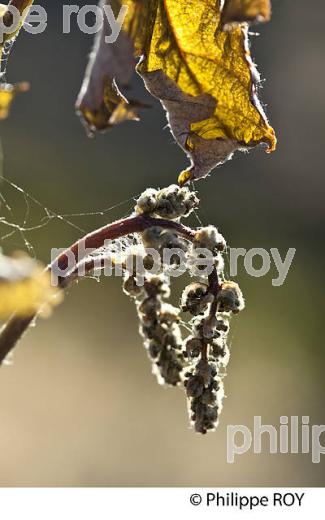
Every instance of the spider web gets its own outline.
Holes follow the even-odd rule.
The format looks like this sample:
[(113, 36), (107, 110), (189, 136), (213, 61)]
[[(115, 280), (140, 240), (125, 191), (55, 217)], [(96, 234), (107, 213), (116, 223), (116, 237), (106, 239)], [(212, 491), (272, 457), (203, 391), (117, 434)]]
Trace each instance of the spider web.
[[(78, 224), (78, 220), (86, 217), (91, 221), (91, 217), (102, 217), (103, 220), (102, 225), (109, 223), (109, 218), (105, 218), (114, 210), (120, 208), (127, 207), (127, 212), (119, 216), (122, 217), (132, 213), (135, 201), (138, 195), (134, 195), (127, 199), (118, 202), (105, 208), (91, 211), (76, 213), (62, 213), (56, 209), (50, 208), (45, 205), (32, 194), (3, 175), (3, 152), (0, 143), (0, 249), (15, 244), (15, 248), (26, 251), (31, 257), (36, 258), (36, 246), (33, 245), (29, 237), (30, 233), (49, 227), (55, 222), (59, 222), (77, 231), (79, 239), (93, 229), (90, 224), (90, 229), (86, 229)], [(24, 208), (22, 216), (18, 217), (14, 206), (18, 205), (17, 196), (22, 198)], [(122, 248), (125, 249), (134, 243), (134, 239), (126, 239), (121, 241)], [(14, 197), (14, 204), (9, 201), (9, 197)], [(37, 210), (38, 217), (35, 216)]]
[[(98, 227), (98, 216), (103, 220), (100, 225), (104, 225), (115, 219), (109, 218), (110, 213), (119, 208), (127, 208), (117, 218), (122, 218), (131, 214), (136, 200), (141, 194), (137, 194), (102, 209), (84, 212), (62, 213), (57, 208), (53, 209), (44, 204), (31, 193), (8, 178), (4, 174), (4, 155), (0, 141), (0, 250), (14, 245), (16, 250), (22, 250), (27, 252), (29, 256), (36, 259), (38, 257), (36, 249), (30, 238), (30, 234), (51, 227), (56, 221), (77, 231), (77, 238), (81, 238), (86, 234)], [(94, 256), (101, 257), (118, 255), (139, 244), (139, 239), (137, 235), (131, 235), (111, 242), (109, 248), (97, 250)], [(201, 227), (212, 221), (201, 204), (200, 210), (193, 213), (196, 226)], [(23, 200), (23, 211), (21, 216), (17, 216), (17, 196)], [(224, 255), (225, 263), (224, 274), (228, 276), (229, 262), (229, 251)], [(80, 226), (79, 220), (86, 217), (88, 229)], [(14, 205), (8, 200), (10, 195), (15, 195)], [(92, 217), (97, 217), (96, 224), (91, 225)], [(192, 190), (198, 189), (192, 182)], [(32, 241), (36, 244), (37, 238)], [(97, 278), (95, 272), (93, 277)]]
[[(34, 195), (17, 184), (4, 175), (4, 155), (0, 142), (0, 249), (18, 239), (20, 241), (15, 243), (19, 249), (23, 248), (31, 257), (36, 258), (36, 248), (31, 242), (29, 235), (32, 232), (43, 229), (58, 221), (77, 231), (80, 238), (90, 231), (94, 230), (94, 226), (87, 229), (79, 225), (78, 220), (86, 217), (91, 220), (91, 217), (102, 217), (103, 220), (102, 225), (108, 223), (110, 219), (106, 218), (113, 210), (126, 207), (127, 209), (119, 218), (130, 215), (133, 210), (136, 199), (139, 197), (140, 193), (118, 202), (102, 209), (92, 211), (68, 213), (62, 213), (57, 209), (50, 208), (39, 200)], [(9, 198), (13, 194), (22, 198), (24, 206), (23, 216), (19, 218)], [(129, 237), (121, 241), (123, 250), (129, 246), (137, 244), (137, 239)], [(203, 226), (203, 221), (196, 210), (194, 216), (199, 226)], [(35, 219), (35, 209), (38, 209), (39, 217)], [(14, 206), (18, 205), (16, 199)]]
[[(91, 217), (102, 217), (103, 220), (102, 225), (106, 224), (110, 219), (104, 218), (114, 210), (118, 208), (128, 207), (127, 216), (131, 213), (133, 209), (135, 200), (139, 195), (136, 195), (105, 208), (97, 210), (77, 213), (62, 213), (56, 209), (50, 208), (45, 205), (32, 194), (8, 178), (4, 174), (4, 156), (1, 141), (0, 142), (0, 251), (5, 245), (13, 246), (14, 244), (15, 249), (24, 250), (33, 258), (37, 258), (36, 247), (32, 243), (29, 237), (31, 232), (40, 231), (46, 227), (50, 227), (55, 221), (59, 221), (78, 232), (78, 237), (80, 238), (93, 229), (85, 229), (79, 225), (78, 220), (87, 217), (91, 222)], [(3, 46), (0, 61), (0, 83), (6, 83), (6, 75), (8, 59), (17, 37), (5, 42)], [(107, 254), (113, 254), (117, 249), (120, 251), (125, 250), (137, 241), (136, 237), (126, 237), (115, 244), (112, 244), (111, 249)], [(24, 210), (21, 219), (17, 215), (17, 195), (23, 199)], [(8, 201), (9, 197), (16, 199), (14, 204)], [(35, 217), (36, 213), (35, 208), (38, 213), (38, 218)], [(19, 240), (17, 243), (17, 236)]]
[(16, 40), (16, 37), (10, 40), (5, 42), (2, 48), (2, 50), (0, 62), (0, 81), (2, 82), (6, 82), (6, 74), (7, 66), (9, 55), (14, 44)]

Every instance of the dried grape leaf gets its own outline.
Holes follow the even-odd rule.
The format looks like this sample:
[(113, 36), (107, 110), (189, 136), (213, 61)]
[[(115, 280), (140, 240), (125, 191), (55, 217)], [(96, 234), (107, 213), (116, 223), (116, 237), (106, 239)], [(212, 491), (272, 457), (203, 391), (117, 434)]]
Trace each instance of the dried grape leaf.
[(8, 116), (10, 111), (11, 105), (17, 94), (25, 92), (29, 90), (29, 83), (25, 82), (23, 82), (13, 85), (6, 83), (0, 83), (0, 120), (6, 119)]
[(244, 22), (257, 23), (270, 21), (271, 15), (271, 0), (226, 0), (223, 10), (222, 16), (222, 20), (224, 24), (235, 22)]
[(139, 120), (135, 108), (121, 93), (119, 87), (128, 85), (133, 73), (136, 63), (133, 44), (130, 38), (122, 31), (117, 42), (110, 44), (105, 43), (105, 38), (110, 32), (106, 17), (103, 28), (96, 38), (94, 48), (91, 54), (84, 81), (76, 105), (77, 110), (81, 116), (90, 134), (96, 131), (101, 131), (125, 120)]
[[(2, 58), (3, 47), (6, 42), (11, 40), (15, 38), (19, 32), (24, 22), (24, 19), (28, 13), (27, 8), (33, 4), (34, 0), (18, 0), (20, 1), (11, 0), (7, 5), (0, 3), (0, 17), (3, 18), (3, 21), (6, 27), (10, 27), (12, 23), (12, 13), (8, 10), (8, 6), (15, 7), (20, 12), (21, 18), (19, 26), (11, 33), (3, 33), (2, 38), (0, 45), (0, 58)], [(25, 15), (24, 17), (21, 15)]]
[[(237, 20), (267, 20), (270, 14), (269, 2), (263, 1), (207, 0), (127, 0), (128, 10), (120, 36), (115, 44), (105, 45), (105, 36), (110, 31), (107, 26), (98, 39), (77, 105), (86, 121), (93, 115), (90, 128), (102, 130), (129, 118), (129, 113), (134, 114), (134, 108), (120, 93), (120, 98), (112, 95), (104, 96), (104, 78), (118, 89), (129, 84), (136, 57), (140, 57), (137, 69), (150, 93), (161, 101), (166, 111), (173, 137), (191, 159), (191, 166), (181, 174), (179, 180), (180, 184), (206, 176), (214, 167), (228, 159), (238, 149), (246, 150), (264, 142), (269, 152), (275, 150), (276, 140), (274, 131), (270, 126), (256, 94), (259, 76), (251, 60), (248, 41), (248, 23), (237, 23)], [(122, 5), (122, 0), (112, 0), (111, 4), (116, 16)], [(117, 118), (113, 115), (122, 108), (122, 116)]]
[[(6, 119), (8, 117), (11, 106), (12, 103), (17, 94), (28, 91), (30, 87), (28, 82), (21, 82), (13, 85), (5, 81), (6, 67), (8, 55), (21, 27), (24, 20), (22, 17), (19, 27), (11, 33), (5, 33), (1, 34), (2, 40), (0, 43), (0, 120)], [(10, 27), (12, 20), (12, 15), (8, 9), (8, 6), (12, 6), (19, 10), (21, 15), (28, 13), (27, 8), (33, 4), (33, 0), (21, 0), (18, 2), (11, 0), (8, 5), (0, 4), (0, 18), (2, 18), (2, 22), (8, 27)]]

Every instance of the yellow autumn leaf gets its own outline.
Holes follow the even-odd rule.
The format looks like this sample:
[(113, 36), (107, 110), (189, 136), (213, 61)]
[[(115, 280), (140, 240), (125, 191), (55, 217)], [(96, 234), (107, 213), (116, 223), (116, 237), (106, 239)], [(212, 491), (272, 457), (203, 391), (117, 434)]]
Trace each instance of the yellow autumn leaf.
[(62, 300), (62, 291), (51, 285), (51, 278), (49, 273), (44, 270), (44, 268), (34, 261), (27, 257), (23, 256), (12, 258), (5, 256), (0, 253), (0, 319), (4, 320), (8, 318), (14, 313), (21, 317), (27, 317), (42, 309), (43, 316), (49, 315), (52, 306), (59, 304)]
[[(256, 88), (259, 78), (250, 56), (248, 37), (248, 21), (267, 21), (270, 15), (270, 3), (264, 0), (152, 0), (141, 2), (137, 0), (112, 0), (112, 6), (116, 17), (123, 3), (129, 7), (119, 39), (115, 44), (105, 46), (105, 38), (101, 35), (88, 70), (82, 92), (78, 101), (78, 106), (85, 119), (91, 120), (92, 130), (96, 128), (96, 114), (102, 113), (100, 130), (112, 126), (116, 121), (115, 112), (120, 111), (118, 122), (128, 119), (132, 106), (127, 104), (124, 96), (105, 98), (105, 85), (102, 78), (110, 79), (118, 89), (128, 84), (134, 65), (134, 56), (141, 57), (137, 69), (150, 93), (161, 101), (166, 111), (171, 130), (175, 139), (191, 159), (191, 167), (180, 175), (179, 183), (183, 184), (189, 180), (206, 176), (214, 167), (226, 160), (238, 149), (248, 149), (264, 142), (268, 151), (274, 151), (276, 144), (275, 132), (270, 126), (256, 94)], [(121, 104), (125, 107), (121, 115)]]

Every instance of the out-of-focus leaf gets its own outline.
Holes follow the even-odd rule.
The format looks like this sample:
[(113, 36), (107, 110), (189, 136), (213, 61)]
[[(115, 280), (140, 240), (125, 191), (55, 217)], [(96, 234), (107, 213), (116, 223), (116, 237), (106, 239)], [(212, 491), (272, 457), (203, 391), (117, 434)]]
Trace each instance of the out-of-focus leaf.
[[(259, 77), (250, 56), (247, 23), (236, 23), (235, 20), (267, 20), (269, 16), (268, 2), (264, 1), (206, 0), (112, 0), (112, 4), (116, 16), (123, 4), (127, 4), (129, 8), (119, 39), (112, 45), (105, 44), (105, 35), (110, 33), (107, 26), (97, 41), (77, 105), (86, 121), (91, 120), (91, 130), (107, 128), (115, 122), (129, 119), (129, 111), (133, 112), (133, 107), (127, 104), (124, 95), (119, 99), (111, 95), (105, 99), (105, 82), (109, 79), (116, 88), (126, 86), (130, 79), (134, 65), (134, 56), (141, 57), (137, 70), (142, 77), (150, 93), (161, 101), (166, 110), (170, 127), (175, 139), (191, 159), (191, 167), (180, 175), (180, 184), (206, 176), (214, 167), (226, 160), (238, 149), (246, 150), (262, 143), (267, 144), (267, 151), (274, 151), (276, 144), (275, 135), (267, 120), (256, 94)], [(115, 118), (114, 114), (121, 109), (122, 104), (122, 117)]]
[(13, 85), (6, 83), (0, 83), (0, 120), (6, 119), (8, 117), (11, 106), (12, 103), (17, 94), (25, 92), (29, 90), (29, 85), (26, 81), (18, 84)]
[(21, 317), (27, 317), (34, 314), (42, 307), (42, 315), (48, 315), (52, 307), (62, 301), (62, 291), (51, 285), (51, 281), (49, 273), (44, 271), (44, 268), (40, 264), (25, 256), (21, 256), (14, 258), (7, 257), (0, 253), (0, 319), (7, 319), (14, 313)]

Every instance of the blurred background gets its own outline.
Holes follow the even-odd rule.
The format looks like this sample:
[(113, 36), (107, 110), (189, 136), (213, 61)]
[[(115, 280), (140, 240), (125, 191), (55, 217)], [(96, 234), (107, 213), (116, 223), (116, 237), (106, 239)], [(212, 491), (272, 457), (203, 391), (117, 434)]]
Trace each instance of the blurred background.
[[(265, 81), (261, 96), (279, 141), (277, 152), (268, 156), (260, 148), (247, 155), (238, 153), (233, 160), (196, 185), (202, 202), (199, 215), (204, 223), (217, 225), (232, 247), (278, 249), (284, 258), (288, 248), (296, 248), (296, 255), (284, 286), (272, 287), (275, 267), (263, 278), (248, 277), (240, 260), (238, 279), (247, 301), (246, 311), (232, 321), (232, 354), (225, 385), (227, 397), (218, 430), (203, 437), (189, 429), (185, 395), (180, 389), (165, 389), (157, 384), (140, 338), (134, 306), (122, 292), (120, 279), (85, 280), (73, 288), (49, 320), (42, 320), (23, 338), (14, 356), (14, 364), (0, 371), (0, 486), (320, 486), (325, 484), (325, 460), (313, 465), (310, 454), (270, 455), (266, 437), (260, 456), (249, 452), (236, 458), (234, 464), (226, 464), (226, 432), (228, 424), (253, 425), (254, 416), (262, 416), (262, 423), (279, 427), (280, 416), (310, 416), (310, 424), (325, 424), (324, 401), (324, 247), (324, 83), (325, 79), (324, 2), (320, 0), (273, 0), (273, 21), (257, 29), (260, 35), (252, 37), (252, 54)], [(172, 141), (161, 106), (146, 94), (140, 80), (135, 80), (136, 95), (152, 104), (152, 108), (143, 112), (142, 123), (126, 123), (108, 134), (89, 139), (74, 112), (74, 102), (77, 97), (93, 38), (81, 33), (74, 23), (71, 35), (62, 35), (62, 3), (41, 0), (48, 13), (48, 29), (40, 36), (21, 34), (9, 60), (8, 80), (29, 80), (33, 86), (30, 92), (17, 98), (10, 118), (1, 124), (1, 137), (4, 156), (4, 176), (41, 201), (41, 207), (30, 201), (29, 226), (38, 225), (45, 214), (44, 206), (61, 214), (96, 212), (124, 202), (104, 215), (70, 217), (71, 221), (86, 231), (130, 213), (134, 197), (147, 187), (164, 186), (176, 181), (178, 172), (188, 164), (184, 155)], [(82, 234), (65, 222), (55, 219), (49, 225), (25, 234), (39, 259), (48, 262), (51, 247), (65, 247)], [(4, 183), (0, 190), (12, 208), (11, 220), (21, 223), (26, 209), (24, 196)], [(18, 233), (0, 243), (6, 253), (25, 247), (22, 237)], [(2, 226), (1, 236), (9, 230)]]

